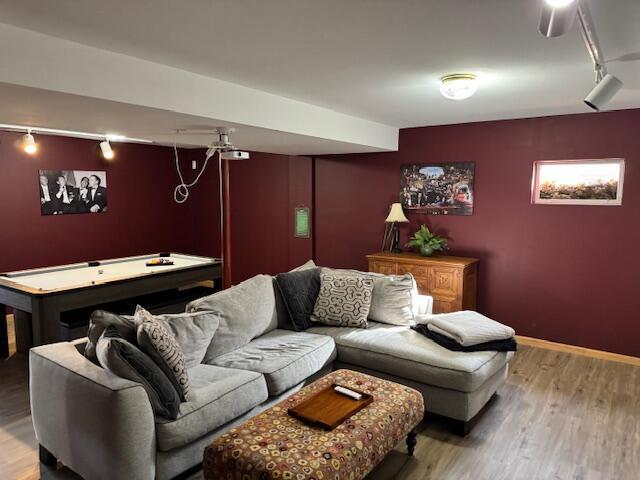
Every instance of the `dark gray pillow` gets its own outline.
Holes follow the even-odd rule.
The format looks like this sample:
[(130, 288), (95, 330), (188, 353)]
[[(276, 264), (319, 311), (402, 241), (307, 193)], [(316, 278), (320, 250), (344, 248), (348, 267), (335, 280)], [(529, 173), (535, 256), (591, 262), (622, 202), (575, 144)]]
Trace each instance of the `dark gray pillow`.
[(189, 391), (189, 381), (184, 354), (174, 335), (166, 328), (161, 321), (143, 308), (138, 305), (134, 318), (138, 325), (137, 334), (138, 347), (151, 358), (160, 368), (171, 382), (178, 393), (181, 400), (186, 401)]
[(285, 304), (295, 330), (301, 331), (311, 327), (312, 323), (310, 317), (313, 312), (314, 306), (320, 290), (320, 268), (313, 268), (309, 269), (278, 274), (276, 277), (276, 282)]
[(118, 376), (141, 384), (148, 394), (153, 410), (156, 415), (172, 419), (177, 418), (180, 405), (180, 399), (177, 392), (165, 374), (152, 359), (121, 335), (116, 327), (112, 325), (105, 328), (97, 343), (96, 354), (101, 366)]
[(119, 315), (101, 310), (96, 310), (91, 314), (89, 326), (87, 334), (88, 340), (84, 352), (84, 356), (96, 364), (100, 364), (96, 354), (96, 347), (99, 339), (107, 327), (113, 326), (122, 337), (129, 342), (135, 345), (137, 343), (136, 339), (137, 325), (132, 317)]

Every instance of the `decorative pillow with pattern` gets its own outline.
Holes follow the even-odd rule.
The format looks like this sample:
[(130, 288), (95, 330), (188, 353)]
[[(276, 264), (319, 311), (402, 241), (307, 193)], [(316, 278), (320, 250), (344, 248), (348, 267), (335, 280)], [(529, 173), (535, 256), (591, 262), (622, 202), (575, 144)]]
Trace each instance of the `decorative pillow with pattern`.
[(186, 401), (189, 391), (189, 378), (187, 372), (184, 354), (174, 335), (156, 318), (142, 307), (138, 306), (133, 319), (138, 322), (137, 337), (138, 347), (156, 363), (169, 379), (178, 393), (182, 401)]
[(323, 271), (320, 275), (321, 284), (319, 293), (316, 301), (311, 319), (316, 322), (334, 326), (347, 327), (367, 328), (367, 319), (371, 304), (374, 283), (373, 279), (358, 275), (339, 273), (331, 273)]

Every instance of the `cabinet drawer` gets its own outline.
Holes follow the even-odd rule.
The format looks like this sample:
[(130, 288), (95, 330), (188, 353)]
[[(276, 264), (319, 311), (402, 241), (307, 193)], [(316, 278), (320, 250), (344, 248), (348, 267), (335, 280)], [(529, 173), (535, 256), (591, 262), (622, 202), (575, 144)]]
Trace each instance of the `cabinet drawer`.
[(370, 266), (370, 271), (386, 275), (392, 275), (397, 273), (397, 264), (388, 262), (373, 261)]
[(429, 290), (429, 283), (427, 278), (424, 278), (418, 277), (416, 278), (415, 278), (418, 291), (419, 295), (430, 295)]
[(429, 290), (433, 296), (448, 296), (456, 298), (460, 291), (458, 284), (460, 271), (454, 268), (434, 266), (430, 268), (429, 277)]
[(416, 279), (421, 278), (428, 278), (429, 267), (419, 265), (403, 264), (398, 264), (398, 274), (411, 273)]
[(449, 313), (460, 310), (460, 309), (456, 302), (451, 301), (434, 299), (433, 308), (433, 313), (438, 314), (445, 313)]

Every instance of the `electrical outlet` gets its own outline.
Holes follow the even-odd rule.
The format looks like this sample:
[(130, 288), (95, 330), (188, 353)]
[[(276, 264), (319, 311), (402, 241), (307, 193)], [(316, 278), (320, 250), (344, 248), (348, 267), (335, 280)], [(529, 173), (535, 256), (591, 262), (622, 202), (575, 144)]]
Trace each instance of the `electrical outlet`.
[(192, 160), (192, 170), (196, 170), (197, 168), (197, 164), (196, 160)]

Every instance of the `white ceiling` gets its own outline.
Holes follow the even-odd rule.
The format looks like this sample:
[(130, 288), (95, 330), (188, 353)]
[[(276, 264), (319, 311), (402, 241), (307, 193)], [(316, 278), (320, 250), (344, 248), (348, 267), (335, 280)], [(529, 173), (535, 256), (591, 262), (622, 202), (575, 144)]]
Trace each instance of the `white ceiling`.
[[(547, 40), (537, 32), (539, 0), (201, 0), (179, 1), (165, 0), (55, 0), (0, 0), (0, 19), (3, 23), (233, 83), (385, 125), (405, 127), (583, 112), (590, 111), (581, 101), (593, 85), (592, 66), (577, 27), (562, 37)], [(622, 79), (626, 87), (610, 102), (609, 109), (640, 108), (640, 0), (588, 0), (610, 72)], [(463, 102), (447, 101), (438, 93), (438, 78), (445, 73), (471, 71), (480, 75), (481, 85), (477, 95)], [(272, 111), (275, 120), (280, 112)]]

